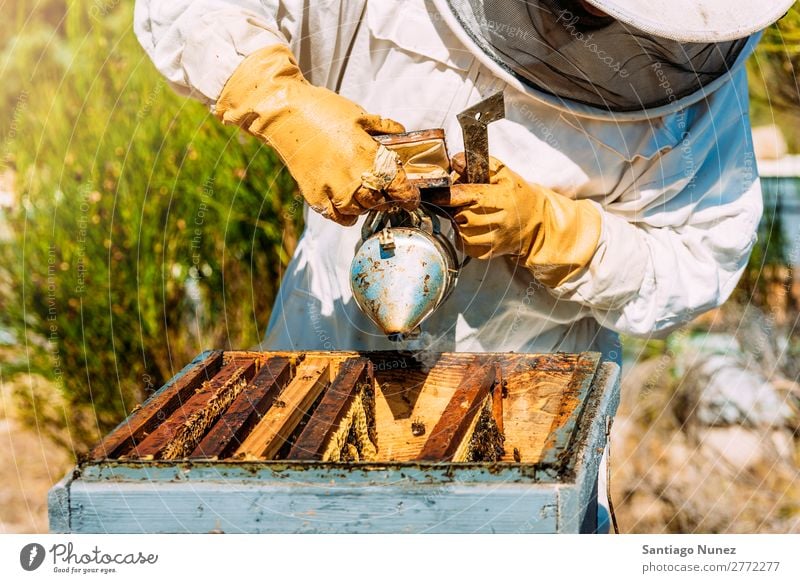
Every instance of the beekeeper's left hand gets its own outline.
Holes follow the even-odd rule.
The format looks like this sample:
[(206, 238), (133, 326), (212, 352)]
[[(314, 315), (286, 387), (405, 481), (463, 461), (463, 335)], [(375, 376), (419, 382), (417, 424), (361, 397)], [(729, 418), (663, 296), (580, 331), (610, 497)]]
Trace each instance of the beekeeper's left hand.
[(463, 153), (453, 157), (454, 183), (448, 193), (434, 198), (433, 203), (446, 207), (452, 207), (452, 213), (459, 230), (465, 253), (477, 259), (488, 259), (498, 256), (508, 255), (532, 271), (538, 280), (548, 286), (555, 287), (568, 280), (587, 265), (595, 252), (601, 232), (602, 219), (600, 211), (588, 200), (575, 201), (544, 187), (529, 183), (498, 160), (490, 158), (490, 184), (468, 184), (460, 182), (465, 170), (465, 159)]

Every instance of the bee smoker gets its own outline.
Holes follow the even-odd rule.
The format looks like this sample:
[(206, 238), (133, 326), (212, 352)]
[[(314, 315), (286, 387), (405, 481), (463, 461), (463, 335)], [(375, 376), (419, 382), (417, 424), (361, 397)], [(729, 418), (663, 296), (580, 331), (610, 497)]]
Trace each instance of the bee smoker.
[[(460, 270), (467, 262), (460, 263), (454, 245), (442, 231), (440, 216), (450, 218), (425, 202), (426, 191), (451, 187), (450, 166), (442, 128), (400, 134), (394, 134), (375, 137), (378, 141), (397, 152), (409, 179), (421, 189), (422, 205), (411, 213), (395, 205), (385, 210), (374, 210), (369, 213), (362, 227), (362, 238), (351, 264), (350, 280), (353, 296), (360, 309), (394, 342), (417, 336), (420, 332), (420, 324), (445, 302), (455, 288)], [(488, 124), (504, 117), (503, 93), (498, 93), (457, 115), (464, 135), (467, 183), (489, 183)], [(456, 234), (456, 224), (451, 231)]]
[(362, 228), (362, 242), (357, 250), (351, 265), (351, 285), (354, 297), (361, 310), (392, 340), (398, 341), (418, 335), (421, 322), (446, 300), (455, 287), (460, 268), (454, 246), (441, 231), (439, 216), (422, 207), (413, 212), (398, 210), (394, 212), (370, 212)]

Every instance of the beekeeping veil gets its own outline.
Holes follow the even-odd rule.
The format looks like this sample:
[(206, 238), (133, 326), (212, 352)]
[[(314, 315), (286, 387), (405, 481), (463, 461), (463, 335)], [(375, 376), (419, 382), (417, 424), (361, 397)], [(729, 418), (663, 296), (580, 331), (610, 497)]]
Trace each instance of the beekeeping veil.
[(577, 0), (447, 0), (448, 7), (476, 45), (495, 62), (529, 86), (557, 97), (612, 111), (622, 112), (647, 109), (667, 104), (693, 93), (728, 71), (746, 44), (750, 34), (766, 26), (781, 16), (793, 2), (785, 0), (766, 0), (756, 3), (751, 0), (588, 0), (588, 5)]

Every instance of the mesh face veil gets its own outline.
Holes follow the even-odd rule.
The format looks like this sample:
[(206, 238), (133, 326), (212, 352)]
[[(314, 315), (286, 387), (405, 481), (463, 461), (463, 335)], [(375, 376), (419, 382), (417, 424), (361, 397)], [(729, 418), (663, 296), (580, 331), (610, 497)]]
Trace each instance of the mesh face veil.
[(619, 112), (643, 110), (668, 104), (693, 93), (728, 72), (749, 38), (717, 43), (685, 43), (653, 36), (610, 17), (590, 13), (578, 0), (446, 0), (449, 8), (472, 39), (491, 59), (529, 86), (568, 101), (574, 101), (606, 110)]

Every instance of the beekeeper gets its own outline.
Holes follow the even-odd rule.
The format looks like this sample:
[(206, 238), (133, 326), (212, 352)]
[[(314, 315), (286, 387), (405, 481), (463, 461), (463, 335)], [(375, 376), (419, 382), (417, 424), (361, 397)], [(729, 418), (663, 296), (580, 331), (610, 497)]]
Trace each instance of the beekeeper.
[(391, 198), (411, 209), (419, 203), (419, 192), (371, 135), (443, 127), (450, 154), (464, 150), (455, 114), (502, 89), (506, 95), (506, 118), (489, 126), (493, 178), (490, 186), (455, 185), (446, 204), (453, 208), (465, 251), (474, 258), (462, 272), (455, 294), (423, 325), (440, 350), (533, 352), (599, 350), (612, 360), (620, 359), (616, 333), (645, 337), (666, 332), (723, 303), (736, 285), (754, 243), (763, 205), (751, 142), (745, 62), (761, 30), (783, 15), (793, 1), (651, 0), (319, 0), (137, 0), (134, 27), (143, 47), (176, 90), (206, 103), (222, 122), (237, 125), (270, 145), (285, 162), (307, 203), (306, 228), (286, 271), (264, 343), (266, 349), (389, 349), (393, 346), (359, 310), (350, 294), (349, 267), (361, 233), (353, 223), (373, 206)]

